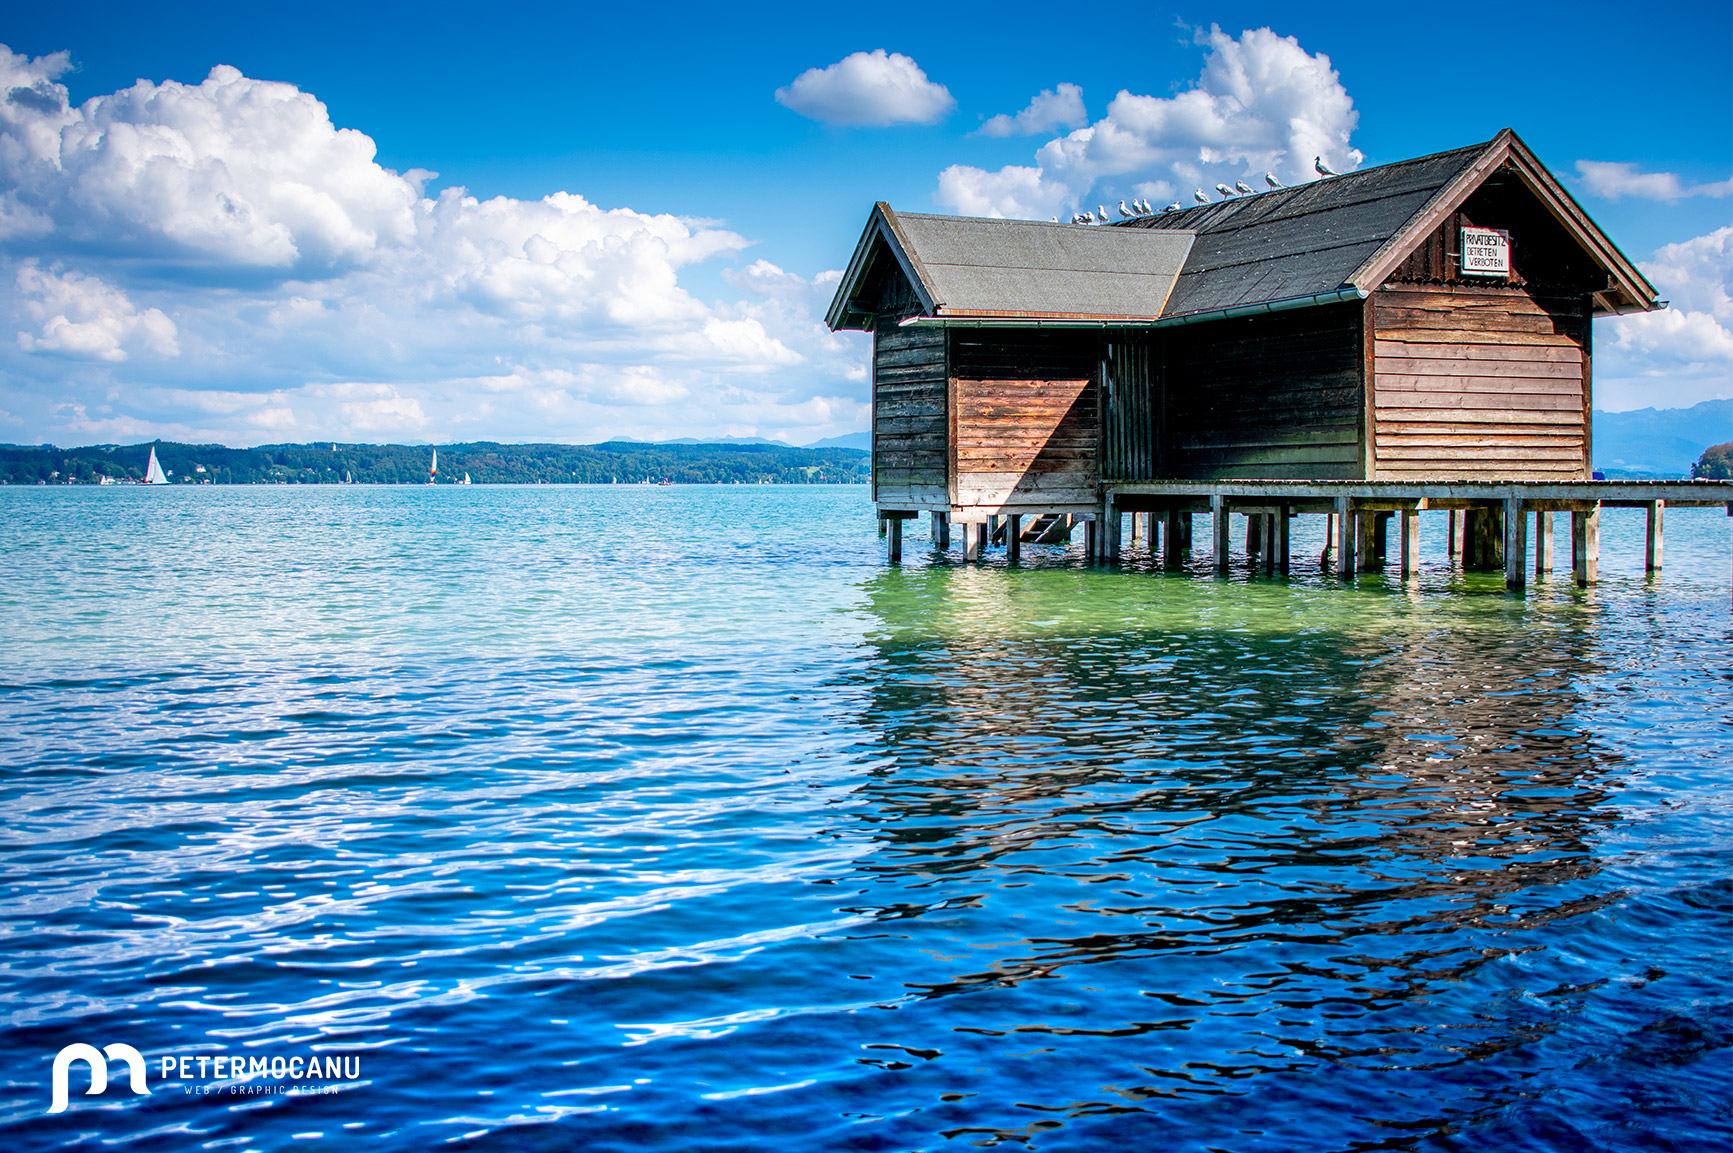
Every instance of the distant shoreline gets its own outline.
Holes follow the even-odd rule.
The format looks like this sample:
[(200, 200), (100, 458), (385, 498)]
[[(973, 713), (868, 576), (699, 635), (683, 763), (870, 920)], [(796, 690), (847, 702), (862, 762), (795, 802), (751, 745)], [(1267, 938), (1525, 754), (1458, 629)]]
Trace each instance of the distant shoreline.
[(79, 447), (0, 445), (0, 485), (94, 485), (141, 482), (153, 449), (172, 484), (265, 485), (405, 485), (462, 483), (466, 476), (472, 485), (627, 484), (743, 485), (748, 484), (863, 484), (871, 481), (870, 452), (843, 446), (797, 448), (760, 442), (662, 443), (611, 441), (593, 445), (466, 443), (419, 445), (318, 443), (269, 445), (246, 449), (156, 441), (133, 445), (94, 445)]

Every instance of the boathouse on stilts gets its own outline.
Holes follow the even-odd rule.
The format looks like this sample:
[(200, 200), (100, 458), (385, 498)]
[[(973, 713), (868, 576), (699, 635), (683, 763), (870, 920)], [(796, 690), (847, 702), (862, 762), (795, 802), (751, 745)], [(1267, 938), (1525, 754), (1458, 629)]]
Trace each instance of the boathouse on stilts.
[(1229, 568), (1231, 517), (1245, 516), (1247, 558), (1267, 571), (1287, 571), (1290, 518), (1305, 512), (1326, 514), (1334, 569), (1344, 577), (1385, 566), (1392, 527), (1401, 572), (1416, 570), (1421, 510), (1450, 510), (1450, 552), (1470, 567), (1503, 568), (1511, 588), (1526, 582), (1529, 515), (1536, 517), (1534, 569), (1550, 571), (1553, 513), (1571, 516), (1572, 566), (1579, 584), (1597, 579), (1599, 509), (1629, 505), (1648, 509), (1648, 567), (1659, 569), (1665, 505), (1733, 505), (1733, 482), (1598, 481), (1592, 474), (1592, 318), (1664, 308), (1651, 285), (1510, 129), (1484, 144), (1186, 209), (1137, 216), (1104, 226), (907, 214), (876, 204), (826, 317), (831, 328), (873, 333), (873, 494), (892, 559), (900, 559), (903, 522), (927, 514), (941, 548), (956, 529), (969, 560), (1001, 541), (1013, 560), (1024, 542), (1062, 540), (1081, 522), (1092, 559), (1117, 558), (1126, 524), (1174, 567), (1193, 549), (1193, 515), (1207, 512), (1217, 569)]

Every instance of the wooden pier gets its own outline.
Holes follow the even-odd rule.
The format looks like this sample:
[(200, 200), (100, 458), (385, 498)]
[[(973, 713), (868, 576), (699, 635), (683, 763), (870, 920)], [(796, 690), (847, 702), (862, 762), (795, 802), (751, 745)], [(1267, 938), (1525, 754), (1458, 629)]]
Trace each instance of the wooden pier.
[[(1224, 573), (1233, 563), (1234, 517), (1243, 518), (1246, 561), (1267, 573), (1288, 573), (1292, 567), (1290, 520), (1303, 514), (1328, 517), (1322, 561), (1344, 581), (1358, 573), (1394, 570), (1405, 578), (1418, 572), (1421, 511), (1450, 511), (1447, 551), (1453, 564), (1482, 569), (1503, 567), (1507, 588), (1524, 588), (1530, 570), (1539, 578), (1553, 571), (1553, 514), (1564, 513), (1571, 517), (1570, 569), (1579, 586), (1599, 580), (1599, 530), (1601, 509), (1639, 509), (1645, 511), (1645, 572), (1663, 570), (1663, 518), (1666, 507), (1724, 507), (1733, 518), (1733, 481), (1700, 481), (1462, 482), (1249, 481), (1245, 482), (1121, 482), (1105, 485), (1099, 510), (1066, 516), (1062, 536), (1047, 529), (1022, 529), (1026, 517), (1008, 516), (998, 529), (991, 518), (956, 525), (965, 533), (965, 560), (978, 560), (997, 543), (1003, 543), (1007, 561), (1017, 563), (1022, 542), (1069, 542), (1076, 527), (1083, 528), (1085, 554), (1095, 562), (1120, 560), (1128, 535), (1169, 568), (1182, 568), (1193, 554), (1193, 517), (1208, 516), (1215, 568)], [(889, 536), (889, 559), (902, 560), (902, 522), (917, 514), (891, 511), (880, 514)], [(949, 548), (952, 523), (947, 514), (933, 513), (933, 545), (941, 550)], [(1389, 537), (1395, 529), (1394, 558)]]
[(955, 530), (970, 561), (1002, 542), (1010, 556), (1083, 526), (1092, 559), (1116, 558), (1125, 529), (1175, 567), (1192, 551), (1192, 519), (1206, 512), (1217, 568), (1228, 567), (1235, 518), (1243, 519), (1246, 553), (1271, 573), (1288, 567), (1293, 516), (1326, 515), (1332, 566), (1343, 576), (1384, 567), (1389, 552), (1403, 574), (1417, 567), (1422, 511), (1449, 510), (1449, 554), (1467, 568), (1502, 568), (1512, 589), (1526, 584), (1533, 517), (1535, 571), (1550, 572), (1553, 515), (1571, 516), (1571, 569), (1582, 584), (1597, 579), (1600, 510), (1629, 506), (1647, 510), (1647, 568), (1661, 569), (1665, 506), (1725, 505), (1733, 514), (1733, 483), (1635, 482), (1593, 479), (1593, 319), (1665, 308), (1651, 284), (1512, 131), (1480, 145), (1104, 226), (906, 214), (875, 205), (827, 315), (829, 326), (873, 333), (873, 493), (892, 559), (901, 559), (905, 523), (925, 513), (941, 548)]

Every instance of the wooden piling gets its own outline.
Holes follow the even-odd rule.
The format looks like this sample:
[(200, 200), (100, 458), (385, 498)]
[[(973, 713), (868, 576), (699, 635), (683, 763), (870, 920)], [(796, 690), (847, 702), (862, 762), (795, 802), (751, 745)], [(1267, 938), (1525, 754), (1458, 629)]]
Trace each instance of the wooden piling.
[[(1163, 512), (1162, 541), (1163, 549), (1162, 553), (1163, 567), (1170, 569), (1178, 569), (1183, 565), (1182, 544), (1183, 538), (1180, 523), (1180, 518), (1182, 514), (1170, 507)], [(1189, 519), (1189, 513), (1184, 515)]]
[(1505, 580), (1508, 589), (1522, 589), (1526, 582), (1527, 550), (1527, 521), (1520, 496), (1512, 495), (1505, 498), (1503, 513), (1505, 535), (1504, 546)]
[(1663, 568), (1663, 548), (1662, 525), (1665, 503), (1659, 499), (1647, 503), (1647, 517), (1645, 558), (1646, 572), (1657, 572)]
[(1551, 573), (1554, 566), (1554, 525), (1552, 511), (1536, 511), (1535, 516), (1535, 540), (1534, 544), (1535, 562), (1535, 576), (1539, 578)]
[(1413, 509), (1403, 509), (1400, 514), (1400, 574), (1403, 580), (1417, 575), (1420, 544), (1420, 517), (1418, 511)]
[(889, 518), (887, 527), (888, 531), (887, 554), (888, 561), (893, 564), (900, 563), (902, 551), (903, 519), (899, 516)]
[(1217, 573), (1226, 573), (1229, 567), (1229, 516), (1227, 498), (1216, 494), (1210, 498), (1213, 526), (1214, 563)]
[(1334, 498), (1336, 530), (1335, 548), (1337, 573), (1341, 580), (1352, 580), (1356, 571), (1356, 547), (1357, 543), (1355, 519), (1351, 504), (1351, 498), (1344, 496)]
[(944, 550), (949, 548), (949, 517), (947, 513), (933, 510), (930, 514), (930, 530), (933, 544), (937, 549)]
[(1358, 537), (1358, 567), (1360, 572), (1374, 572), (1381, 570), (1383, 549), (1381, 537), (1386, 515), (1375, 511), (1362, 511), (1355, 515)]
[(1018, 563), (1020, 558), (1021, 528), (1021, 516), (1017, 514), (1009, 514), (1006, 521), (1007, 526), (1006, 535), (1007, 561), (1012, 564)]
[(1245, 551), (1249, 563), (1255, 568), (1259, 561), (1262, 550), (1262, 536), (1263, 518), (1262, 514), (1248, 513), (1246, 517)]
[(1279, 505), (1273, 520), (1274, 536), (1272, 553), (1275, 570), (1285, 575), (1290, 571), (1290, 509), (1288, 505)]
[(1462, 555), (1462, 535), (1460, 527), (1459, 516), (1465, 516), (1457, 510), (1452, 509), (1448, 513), (1448, 532), (1447, 553), (1448, 563), (1454, 566)]
[(1586, 511), (1572, 512), (1572, 542), (1573, 574), (1578, 585), (1585, 586), (1598, 582), (1599, 526), (1599, 507)]

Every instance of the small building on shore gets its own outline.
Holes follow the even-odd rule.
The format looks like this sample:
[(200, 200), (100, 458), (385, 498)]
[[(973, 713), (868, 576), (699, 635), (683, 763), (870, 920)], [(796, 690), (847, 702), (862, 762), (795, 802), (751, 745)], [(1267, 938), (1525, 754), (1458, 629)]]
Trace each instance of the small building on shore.
[(1168, 481), (1559, 482), (1592, 477), (1592, 318), (1664, 308), (1655, 289), (1510, 129), (1480, 145), (1102, 226), (907, 214), (876, 204), (826, 317), (831, 328), (872, 332), (874, 500), (884, 516), (932, 513), (966, 525), (1002, 515), (1098, 517), (1113, 486)]

